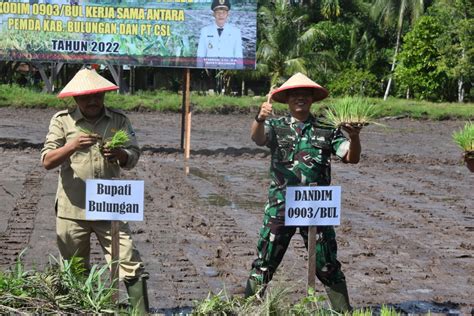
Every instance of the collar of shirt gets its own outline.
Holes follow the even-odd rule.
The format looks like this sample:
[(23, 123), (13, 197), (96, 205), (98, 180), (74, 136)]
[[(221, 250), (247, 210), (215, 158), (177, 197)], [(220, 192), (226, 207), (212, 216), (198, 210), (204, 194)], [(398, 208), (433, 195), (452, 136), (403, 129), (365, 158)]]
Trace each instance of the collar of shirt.
[(297, 125), (294, 123), (302, 123), (306, 125), (308, 124), (308, 123), (313, 125), (315, 123), (316, 119), (313, 114), (310, 113), (307, 120), (303, 122), (298, 121), (298, 120), (289, 114), (286, 116), (284, 122), (288, 125)]
[[(87, 120), (83, 115), (78, 106), (76, 106), (76, 108), (71, 112), (70, 113), (71, 116), (76, 122), (82, 120)], [(101, 116), (96, 122), (96, 123), (103, 119), (104, 116), (111, 118), (112, 116), (109, 109), (108, 108), (104, 106), (104, 115)]]

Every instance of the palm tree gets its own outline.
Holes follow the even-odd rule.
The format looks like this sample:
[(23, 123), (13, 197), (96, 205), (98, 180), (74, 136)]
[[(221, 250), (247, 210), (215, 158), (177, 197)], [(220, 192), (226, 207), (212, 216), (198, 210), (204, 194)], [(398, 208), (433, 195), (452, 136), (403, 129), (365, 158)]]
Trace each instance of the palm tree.
[(412, 26), (417, 19), (423, 14), (425, 7), (424, 0), (374, 0), (371, 15), (379, 21), (382, 26), (390, 28), (396, 25), (397, 34), (396, 37), (395, 49), (391, 66), (389, 79), (384, 96), (384, 100), (386, 100), (390, 91), (392, 80), (392, 76), (396, 65), (397, 57), (400, 47), (402, 31), (404, 23), (407, 18), (410, 18), (410, 23)]
[(257, 73), (262, 74), (269, 74), (271, 85), (275, 85), (281, 83), (289, 76), (297, 72), (307, 73), (306, 62), (301, 49), (301, 36), (304, 32), (306, 16), (302, 11), (302, 8), (291, 4), (286, 0), (276, 0), (267, 6), (262, 6), (259, 10), (259, 22), (263, 27), (261, 29), (259, 46), (257, 52)]

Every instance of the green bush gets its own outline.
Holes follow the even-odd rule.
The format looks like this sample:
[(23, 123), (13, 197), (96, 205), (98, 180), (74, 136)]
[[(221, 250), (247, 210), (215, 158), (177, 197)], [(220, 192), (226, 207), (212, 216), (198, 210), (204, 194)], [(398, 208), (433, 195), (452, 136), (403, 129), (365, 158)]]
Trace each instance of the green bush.
[(353, 96), (369, 96), (374, 97), (380, 95), (381, 91), (378, 81), (375, 75), (366, 70), (362, 70), (353, 68), (349, 68), (344, 71), (340, 72), (328, 85), (328, 89), (331, 95), (336, 96), (342, 96), (346, 95)]

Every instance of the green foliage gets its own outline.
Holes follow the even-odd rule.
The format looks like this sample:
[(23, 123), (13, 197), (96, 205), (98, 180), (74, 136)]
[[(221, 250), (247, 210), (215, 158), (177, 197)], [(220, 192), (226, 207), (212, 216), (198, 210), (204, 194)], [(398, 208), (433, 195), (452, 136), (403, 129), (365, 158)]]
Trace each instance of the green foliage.
[[(433, 103), (428, 101), (410, 100), (390, 98), (385, 101), (381, 99), (370, 98), (370, 102), (376, 104), (379, 111), (377, 117), (392, 116), (405, 116), (417, 119), (431, 119), (435, 120), (454, 119), (474, 120), (474, 103), (468, 103), (461, 104), (455, 103)], [(105, 102), (109, 107), (130, 111), (139, 110), (172, 112), (177, 113), (181, 111), (182, 96), (176, 93), (165, 91), (143, 92), (141, 91), (134, 95), (125, 95), (113, 93), (106, 93)], [(193, 92), (191, 96), (191, 104), (193, 113), (219, 113), (223, 114), (238, 113), (255, 113), (266, 98), (262, 96), (250, 97), (234, 97), (221, 95), (211, 96), (201, 95)], [(21, 88), (15, 85), (0, 85), (0, 106), (8, 106), (32, 108), (38, 106), (38, 99), (48, 100), (41, 105), (61, 109), (73, 105), (74, 100), (68, 97), (66, 103), (54, 95), (41, 93), (27, 88)], [(324, 107), (324, 104), (333, 104), (340, 98), (329, 98), (321, 102), (315, 103), (312, 108), (315, 111)], [(274, 103), (273, 107), (276, 115), (284, 114), (288, 112), (287, 104)]]
[(369, 103), (368, 99), (357, 97), (345, 97), (338, 100), (329, 106), (324, 113), (325, 121), (330, 125), (336, 127), (346, 124), (358, 125), (362, 126), (373, 122), (377, 112), (375, 105)]
[(412, 31), (406, 35), (402, 51), (399, 56), (400, 64), (396, 69), (395, 74), (400, 86), (402, 93), (408, 89), (416, 98), (434, 100), (440, 98), (443, 84), (447, 81), (447, 73), (437, 64), (440, 57), (440, 52), (437, 45), (437, 41), (443, 31), (443, 26), (439, 21), (432, 17), (428, 16), (423, 16), (417, 23)]
[(107, 312), (112, 312), (115, 307), (111, 299), (115, 289), (108, 287), (108, 266), (99, 267), (94, 265), (90, 272), (86, 271), (82, 262), (78, 257), (67, 260), (52, 258), (53, 262), (43, 271), (26, 271), (21, 260), (24, 250), (19, 256), (14, 266), (6, 272), (0, 272), (0, 313), (9, 312), (15, 312), (19, 314), (26, 312), (35, 314), (58, 313), (70, 313), (77, 314)]
[(371, 74), (369, 71), (360, 69), (350, 68), (341, 72), (328, 84), (328, 88), (332, 95), (338, 96), (345, 95), (353, 96), (357, 95), (362, 96), (375, 96), (381, 92), (378, 81), (375, 75)]
[[(263, 300), (252, 297), (245, 299), (238, 297), (229, 297), (224, 290), (215, 295), (209, 294), (206, 299), (199, 301), (195, 301), (195, 305), (193, 310), (192, 315), (196, 316), (215, 315), (243, 315), (267, 316), (271, 315), (276, 316), (290, 315), (297, 316), (334, 316), (349, 315), (339, 313), (324, 307), (321, 303), (325, 301), (325, 297), (317, 295), (314, 289), (310, 288), (306, 296), (295, 303), (289, 301), (292, 295), (291, 289), (284, 287), (268, 290)], [(382, 306), (379, 315), (388, 316), (398, 316), (401, 314), (396, 312), (393, 308)], [(369, 309), (353, 310), (350, 315), (356, 316), (372, 316), (372, 310)]]
[(199, 302), (195, 302), (195, 306), (193, 310), (192, 315), (200, 316), (209, 315), (233, 315), (235, 307), (240, 305), (240, 300), (236, 299), (229, 298), (227, 294), (223, 289), (218, 294), (214, 295), (208, 294), (207, 298)]
[(0, 107), (5, 107), (10, 106), (14, 107), (39, 108), (56, 107), (61, 108), (65, 108), (73, 104), (73, 98), (60, 99), (56, 97), (56, 95), (41, 93), (34, 89), (29, 88), (25, 88), (15, 85), (0, 84)]
[(428, 119), (433, 120), (462, 119), (474, 119), (474, 104), (442, 103), (433, 103), (428, 101), (412, 100), (390, 98), (385, 101), (381, 99), (370, 98), (370, 102), (376, 104), (379, 111), (377, 117), (409, 117), (413, 119), (419, 119), (424, 120)]
[(443, 31), (441, 35), (437, 40), (437, 45), (440, 57), (437, 66), (445, 71), (448, 77), (446, 82), (443, 82), (443, 98), (449, 100), (454, 100), (458, 98), (457, 92), (460, 85), (468, 91), (472, 86), (472, 82), (474, 79), (474, 3), (465, 1), (455, 0), (443, 0), (435, 4), (428, 13), (443, 26)]
[(312, 288), (308, 288), (307, 296), (303, 298), (298, 302), (291, 307), (290, 312), (291, 314), (296, 316), (313, 315), (322, 309), (319, 303), (325, 301), (325, 298), (321, 296), (317, 296), (315, 290)]
[(296, 72), (308, 73), (305, 64), (305, 59), (302, 54), (304, 51), (300, 50), (302, 38), (303, 28), (308, 17), (302, 9), (292, 5), (287, 0), (277, 0), (269, 6), (261, 6), (258, 13), (258, 17), (265, 30), (260, 32), (260, 40), (257, 52), (257, 70), (261, 75), (270, 79), (271, 85), (279, 85)]
[(470, 152), (474, 151), (474, 123), (472, 122), (467, 122), (463, 128), (458, 131), (455, 131), (452, 135), (453, 138), (455, 142), (460, 148), (466, 152)]
[(122, 147), (128, 142), (130, 141), (130, 138), (126, 130), (118, 130), (111, 138), (106, 140), (103, 146), (104, 148), (111, 149)]
[(384, 305), (383, 304), (380, 312), (380, 316), (397, 316), (401, 314), (399, 313), (397, 313), (395, 309), (391, 307), (388, 307)]

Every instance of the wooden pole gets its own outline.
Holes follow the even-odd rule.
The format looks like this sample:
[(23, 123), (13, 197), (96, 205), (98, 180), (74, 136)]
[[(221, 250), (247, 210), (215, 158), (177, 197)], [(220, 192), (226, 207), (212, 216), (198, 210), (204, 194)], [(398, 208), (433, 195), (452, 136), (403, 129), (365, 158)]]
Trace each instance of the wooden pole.
[(135, 66), (130, 66), (130, 75), (129, 79), (130, 83), (129, 86), (129, 90), (131, 95), (135, 94), (135, 84), (136, 80), (135, 73)]
[(308, 276), (307, 289), (311, 288), (315, 289), (316, 264), (316, 243), (317, 227), (315, 226), (309, 226), (308, 229)]
[(182, 103), (181, 114), (182, 112), (181, 121), (181, 129), (180, 148), (184, 149), (186, 122), (186, 92), (185, 94), (186, 88), (186, 84), (187, 74), (186, 69), (183, 74), (182, 94)]
[(190, 154), (190, 148), (191, 126), (191, 121), (190, 98), (190, 70), (188, 67), (185, 71), (185, 76), (184, 87), (183, 91), (185, 103), (185, 160), (189, 160)]
[(111, 261), (112, 259), (111, 268), (111, 277), (112, 287), (116, 290), (112, 298), (112, 299), (117, 305), (119, 302), (119, 271), (120, 249), (120, 222), (115, 220), (111, 222), (111, 248), (112, 256)]
[(40, 73), (42, 79), (45, 85), (43, 89), (43, 92), (52, 93), (52, 85), (49, 78), (46, 73), (45, 68), (42, 63), (34, 63), (35, 67), (37, 68)]

